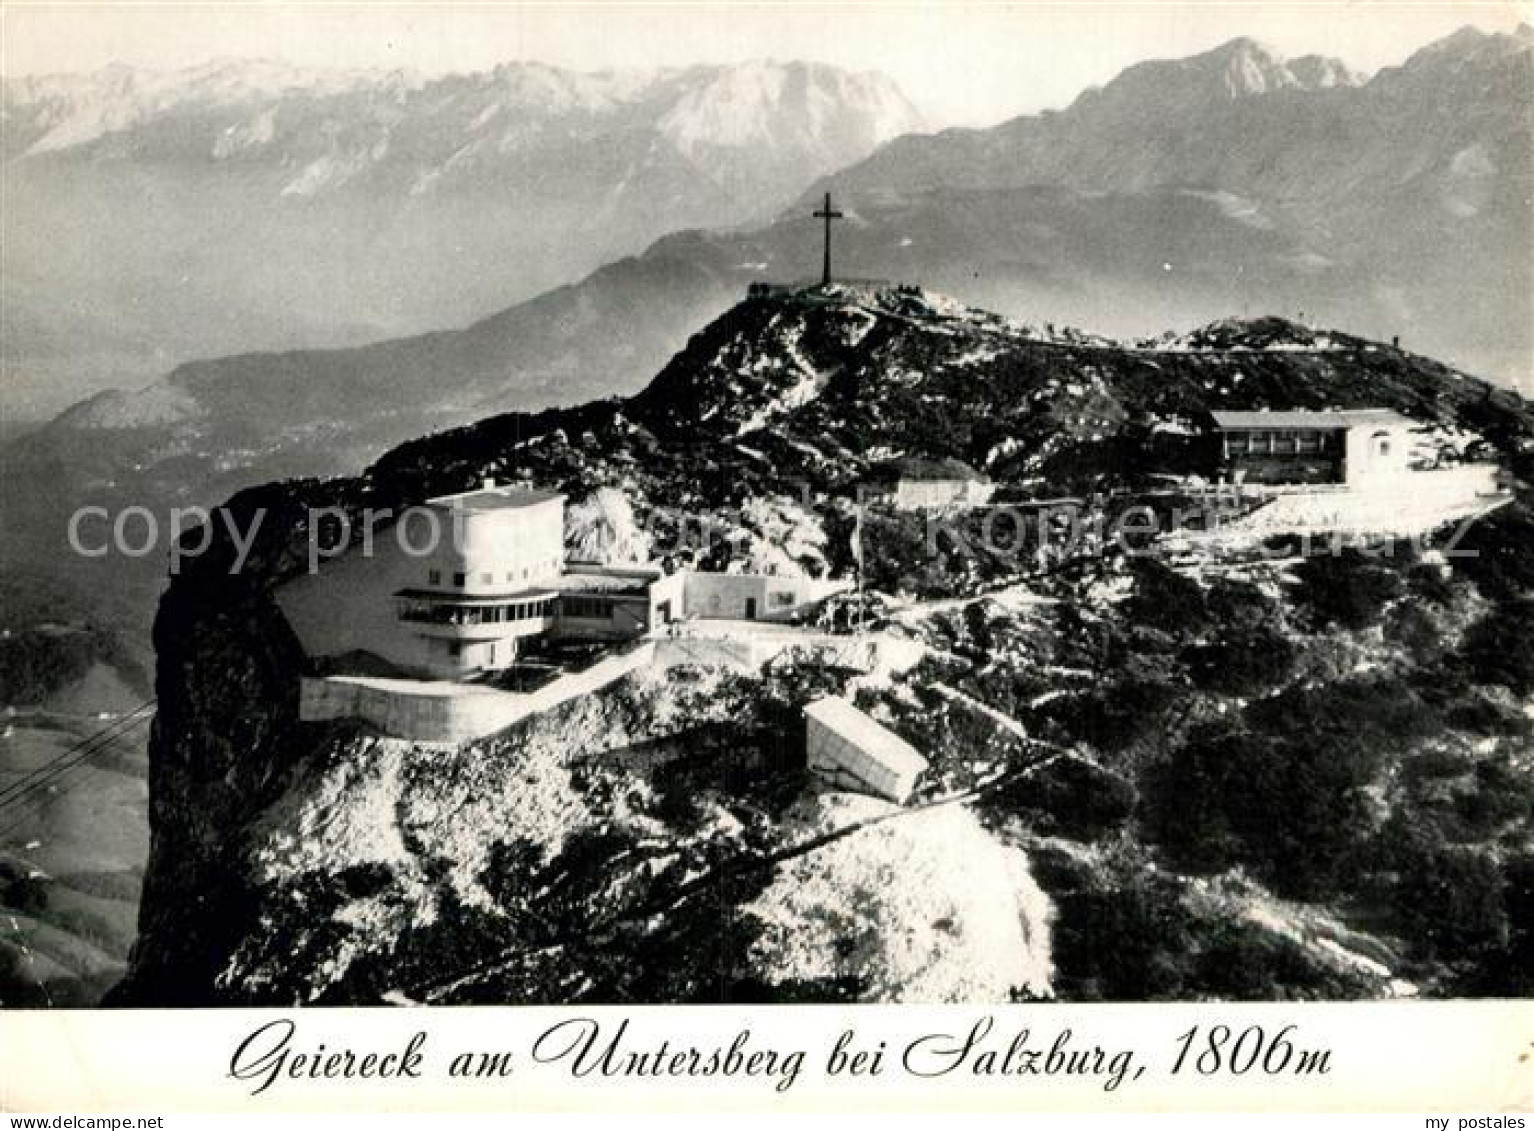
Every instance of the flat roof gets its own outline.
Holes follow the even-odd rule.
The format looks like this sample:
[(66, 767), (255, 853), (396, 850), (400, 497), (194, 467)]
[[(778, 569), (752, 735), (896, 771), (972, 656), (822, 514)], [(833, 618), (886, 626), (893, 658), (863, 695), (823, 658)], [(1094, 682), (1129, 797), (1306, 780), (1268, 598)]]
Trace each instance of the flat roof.
[(910, 456), (903, 456), (887, 461), (875, 471), (885, 476), (918, 481), (983, 481), (984, 477), (970, 465), (954, 458), (929, 458)]
[(397, 591), (392, 595), (397, 598), (435, 601), (443, 603), (467, 605), (556, 598), (559, 594), (556, 590), (544, 587), (509, 591), (467, 593), (461, 590), (450, 590), (419, 588), (405, 588)]
[(464, 492), (433, 497), (427, 500), (428, 505), (448, 506), (458, 509), (476, 511), (491, 511), (524, 508), (563, 499), (564, 495), (555, 491), (518, 485), (502, 486), (485, 486)]
[(898, 770), (920, 772), (927, 768), (928, 762), (915, 748), (844, 698), (824, 697), (804, 707), (806, 717), (814, 719), (870, 753), (875, 753), (885, 762)]
[(1395, 411), (1387, 409), (1357, 409), (1353, 410), (1263, 410), (1251, 411), (1213, 410), (1210, 415), (1219, 428), (1241, 429), (1270, 428), (1337, 429), (1371, 425), (1410, 425), (1415, 422)]
[(561, 575), (555, 583), (560, 593), (588, 593), (595, 594), (644, 596), (658, 576), (617, 576), (577, 571), (570, 571)]

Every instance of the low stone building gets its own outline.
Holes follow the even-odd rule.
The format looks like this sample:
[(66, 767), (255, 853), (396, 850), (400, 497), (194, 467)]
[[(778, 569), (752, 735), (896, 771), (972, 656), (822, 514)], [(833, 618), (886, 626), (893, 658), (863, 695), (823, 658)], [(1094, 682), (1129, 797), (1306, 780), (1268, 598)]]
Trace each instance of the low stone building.
[(928, 763), (915, 748), (842, 697), (826, 697), (809, 704), (805, 709), (807, 768), (828, 782), (856, 792), (871, 794), (904, 805)]
[(763, 621), (786, 621), (802, 616), (830, 596), (850, 588), (850, 581), (769, 575), (681, 570), (658, 581), (651, 590), (656, 612), (654, 623), (660, 626), (671, 620), (689, 619)]
[(1219, 473), (1233, 482), (1272, 485), (1333, 484), (1360, 486), (1406, 474), (1411, 456), (1413, 421), (1390, 409), (1362, 409), (1317, 411), (1301, 410), (1214, 411), (1210, 413), (1211, 432), (1217, 438)]
[(888, 495), (897, 509), (912, 510), (983, 505), (989, 500), (995, 489), (994, 484), (968, 464), (956, 459), (930, 459), (907, 457), (890, 462), (874, 470), (875, 488)]

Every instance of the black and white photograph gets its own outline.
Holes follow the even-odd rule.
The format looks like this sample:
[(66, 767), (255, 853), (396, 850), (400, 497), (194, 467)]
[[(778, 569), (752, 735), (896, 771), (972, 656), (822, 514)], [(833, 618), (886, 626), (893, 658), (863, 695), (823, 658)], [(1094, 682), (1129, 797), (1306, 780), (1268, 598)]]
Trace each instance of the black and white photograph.
[(6, 1012), (260, 1007), (1018, 1005), (1534, 999), (1534, 29), (1519, 4), (5, 5), (0, 97), (0, 1004)]

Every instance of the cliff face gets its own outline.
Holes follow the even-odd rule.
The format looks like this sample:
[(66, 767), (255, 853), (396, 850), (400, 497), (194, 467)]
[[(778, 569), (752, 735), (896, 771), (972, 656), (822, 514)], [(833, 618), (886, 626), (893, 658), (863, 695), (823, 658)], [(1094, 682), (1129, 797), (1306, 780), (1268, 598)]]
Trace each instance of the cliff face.
[(264, 591), (227, 577), (224, 584), (180, 585), (163, 607), (156, 625), (158, 711), (150, 741), (150, 802), (151, 848), (140, 911), (140, 936), (132, 955), (130, 976), (114, 994), (116, 1000), (171, 1005), (207, 1004), (216, 1000), (211, 984), (221, 955), (253, 927), (237, 831), (282, 791), (285, 776), (305, 752), (297, 721), (297, 678), (305, 662), (290, 629)]
[[(496, 739), (455, 751), (422, 748), (350, 729), (294, 726), (288, 642), (251, 607), (237, 638), (215, 619), (199, 622), (191, 644), (166, 652), (161, 675), (175, 697), (154, 738), (155, 849), (133, 973), (114, 996), (122, 1004), (447, 1002), (696, 1001), (787, 997), (1004, 1001), (1011, 992), (1048, 990), (1047, 902), (1032, 885), (1021, 852), (998, 843), (966, 811), (907, 815), (881, 802), (822, 793), (802, 777), (783, 684), (694, 669), (641, 675), (527, 722)], [(835, 915), (863, 921), (856, 952), (839, 950), (830, 939), (807, 961), (803, 941)], [(793, 901), (774, 895), (771, 855), (788, 853)], [(945, 874), (939, 863), (961, 849), (991, 882), (975, 887), (973, 870)], [(800, 858), (799, 846), (846, 828), (846, 839)], [(818, 877), (813, 895), (796, 889), (805, 869)], [(852, 830), (875, 815), (888, 817), (875, 833)]]
[[(1522, 878), (1534, 873), (1529, 593), (1534, 532), (1526, 495), (1469, 535), (1479, 554), (1437, 569), (1409, 545), (1383, 561), (1351, 553), (1304, 562), (1226, 561), (1209, 550), (1188, 577), (1156, 562), (1081, 560), (1040, 575), (1031, 559), (923, 554), (921, 532), (897, 514), (870, 514), (865, 531), (870, 582), (908, 603), (885, 629), (924, 657), (908, 671), (861, 678), (813, 664), (786, 664), (743, 676), (704, 666), (648, 670), (457, 752), (432, 751), (346, 727), (296, 723), (296, 681), (304, 662), (269, 590), (303, 563), (306, 507), (394, 506), (495, 478), (523, 478), (570, 493), (581, 544), (631, 543), (670, 511), (717, 517), (724, 539), (653, 547), (669, 564), (760, 564), (821, 575), (849, 570), (853, 495), (874, 462), (900, 455), (964, 459), (1016, 497), (1137, 492), (1196, 465), (1191, 416), (1210, 407), (1389, 407), (1410, 415), (1448, 447), (1480, 446), (1526, 479), (1534, 456), (1534, 417), (1517, 398), (1401, 350), (1267, 319), (1134, 346), (1010, 322), (924, 294), (854, 291), (748, 300), (697, 335), (638, 398), (496, 419), (400, 447), (356, 480), (294, 482), (248, 492), (230, 503), (237, 528), (266, 512), (244, 570), (234, 578), (227, 536), (172, 581), (157, 619), (159, 717), (151, 746), (152, 851), (132, 969), (112, 999), (122, 1004), (787, 1000), (996, 1000), (1051, 991), (1073, 997), (1341, 996), (1393, 992), (1398, 973), (1445, 992), (1511, 992), (1533, 931)], [(921, 803), (961, 795), (968, 803), (902, 811), (817, 787), (802, 773), (802, 705), (824, 692), (853, 695), (933, 762)], [(1420, 915), (1437, 874), (1478, 893), (1452, 932)], [(604, 519), (603, 490), (623, 496), (623, 513)]]

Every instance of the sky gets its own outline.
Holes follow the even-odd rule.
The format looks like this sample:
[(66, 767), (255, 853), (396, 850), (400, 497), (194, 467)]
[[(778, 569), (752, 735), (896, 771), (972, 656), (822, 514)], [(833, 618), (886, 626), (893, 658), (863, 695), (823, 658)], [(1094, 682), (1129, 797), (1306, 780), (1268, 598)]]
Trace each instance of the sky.
[(1488, 30), (1509, 30), (1532, 15), (1530, 3), (1237, 2), (1024, 4), (926, 3), (557, 3), (179, 3), (54, 4), (6, 0), (0, 6), (0, 72), (8, 76), (96, 69), (114, 62), (163, 70), (228, 57), (261, 57), (320, 67), (403, 68), (431, 74), (479, 70), (510, 60), (534, 60), (586, 70), (769, 58), (823, 61), (856, 70), (881, 70), (895, 79), (933, 126), (990, 124), (1021, 113), (1065, 105), (1088, 86), (1104, 83), (1132, 62), (1194, 54), (1243, 34), (1256, 38), (1287, 57), (1320, 52), (1368, 72), (1403, 61), (1414, 49), (1470, 23)]

